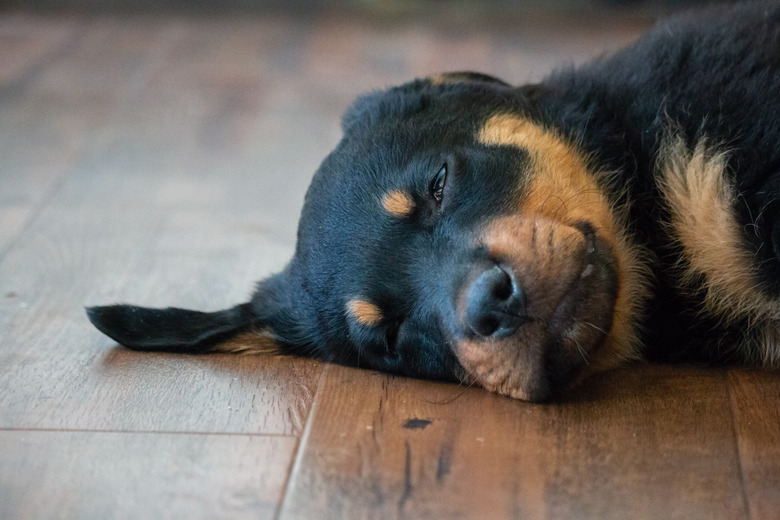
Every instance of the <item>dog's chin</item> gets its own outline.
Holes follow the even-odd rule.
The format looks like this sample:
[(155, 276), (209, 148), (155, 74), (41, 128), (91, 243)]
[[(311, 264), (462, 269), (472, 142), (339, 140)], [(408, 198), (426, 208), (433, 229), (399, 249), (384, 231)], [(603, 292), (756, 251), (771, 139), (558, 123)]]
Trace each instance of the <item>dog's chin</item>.
[[(528, 253), (514, 255), (499, 242), (495, 248), (502, 251), (501, 261), (523, 279), (528, 289), (528, 318), (513, 334), (502, 337), (463, 334), (455, 347), (456, 356), (472, 382), (497, 393), (528, 401), (545, 401), (565, 394), (588, 368), (591, 358), (606, 341), (612, 325), (618, 285), (616, 263), (608, 244), (586, 226), (559, 226), (550, 232), (560, 234), (561, 247), (548, 249), (549, 256), (543, 261), (528, 263)], [(521, 241), (516, 247), (520, 250), (524, 248)]]

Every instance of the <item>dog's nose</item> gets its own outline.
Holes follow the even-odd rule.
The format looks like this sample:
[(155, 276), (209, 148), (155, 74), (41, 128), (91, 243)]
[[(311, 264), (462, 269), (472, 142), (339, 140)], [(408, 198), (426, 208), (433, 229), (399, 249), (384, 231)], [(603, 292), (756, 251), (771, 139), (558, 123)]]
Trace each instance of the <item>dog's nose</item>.
[(466, 291), (466, 323), (477, 335), (485, 337), (504, 337), (512, 335), (521, 325), (527, 321), (525, 295), (513, 275), (498, 265), (494, 265), (481, 273), (471, 284)]

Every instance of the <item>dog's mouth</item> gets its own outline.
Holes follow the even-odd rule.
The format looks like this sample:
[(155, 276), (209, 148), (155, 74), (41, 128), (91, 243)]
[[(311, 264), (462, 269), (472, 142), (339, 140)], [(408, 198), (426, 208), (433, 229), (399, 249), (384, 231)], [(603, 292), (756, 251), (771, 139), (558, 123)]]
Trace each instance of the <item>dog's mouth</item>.
[(500, 219), (487, 227), (481, 238), (487, 252), (487, 260), (476, 263), (457, 294), (456, 307), (460, 322), (455, 337), (455, 354), (471, 380), (489, 390), (521, 399), (536, 401), (545, 400), (569, 388), (610, 333), (617, 294), (617, 270), (610, 246), (589, 223), (568, 225), (538, 216), (513, 216)]

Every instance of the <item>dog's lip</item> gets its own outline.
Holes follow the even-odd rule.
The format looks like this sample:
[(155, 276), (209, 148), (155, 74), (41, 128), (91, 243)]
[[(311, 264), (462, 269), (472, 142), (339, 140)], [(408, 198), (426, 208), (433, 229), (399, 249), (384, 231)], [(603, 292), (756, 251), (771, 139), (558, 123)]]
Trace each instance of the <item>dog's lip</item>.
[(591, 231), (587, 231), (585, 234), (586, 245), (585, 246), (586, 252), (585, 267), (580, 274), (580, 279), (586, 278), (592, 274), (595, 269), (594, 268), (596, 247), (595, 240), (595, 234)]

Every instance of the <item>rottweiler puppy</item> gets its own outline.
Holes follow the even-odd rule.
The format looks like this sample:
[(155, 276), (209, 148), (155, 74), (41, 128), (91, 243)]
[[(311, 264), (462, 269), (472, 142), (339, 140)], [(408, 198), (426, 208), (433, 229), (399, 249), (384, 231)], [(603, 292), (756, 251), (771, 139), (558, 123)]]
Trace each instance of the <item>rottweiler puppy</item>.
[(459, 381), (520, 399), (539, 401), (561, 395), (591, 375), (637, 359), (741, 363), (778, 368), (780, 358), (780, 5), (769, 3), (723, 7), (667, 21), (624, 50), (581, 67), (557, 71), (538, 84), (514, 87), (490, 75), (449, 72), (360, 97), (343, 115), (343, 139), (318, 169), (306, 194), (294, 257), (283, 271), (259, 283), (251, 301), (223, 311), (206, 313), (174, 308), (153, 309), (122, 305), (88, 308), (88, 317), (97, 328), (127, 348), (197, 353), (222, 352), (300, 355), (415, 377)]

